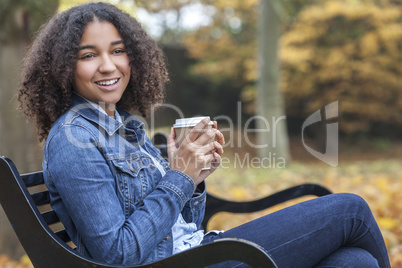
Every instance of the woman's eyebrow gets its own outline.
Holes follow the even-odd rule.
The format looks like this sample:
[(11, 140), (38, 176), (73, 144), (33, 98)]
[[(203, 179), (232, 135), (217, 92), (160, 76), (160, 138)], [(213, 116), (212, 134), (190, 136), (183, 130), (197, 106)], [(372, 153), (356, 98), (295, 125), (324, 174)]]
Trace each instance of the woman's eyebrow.
[(79, 50), (89, 49), (93, 49), (96, 47), (92, 45), (83, 45), (85, 46), (81, 46), (80, 45)]
[[(83, 45), (85, 46), (81, 46), (80, 45), (79, 50), (89, 49), (93, 49), (97, 48), (93, 45)], [(111, 42), (111, 44), (112, 46), (120, 44), (123, 44), (123, 40), (119, 40)]]
[(123, 44), (123, 40), (119, 40), (112, 42), (111, 45), (114, 45)]

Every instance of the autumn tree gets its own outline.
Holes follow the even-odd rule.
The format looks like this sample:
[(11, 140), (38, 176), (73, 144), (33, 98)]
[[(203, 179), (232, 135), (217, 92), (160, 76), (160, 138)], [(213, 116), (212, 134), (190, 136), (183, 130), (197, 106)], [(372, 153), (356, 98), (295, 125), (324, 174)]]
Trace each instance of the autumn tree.
[(331, 102), (339, 99), (340, 123), (341, 130), (346, 133), (368, 132), (379, 126), (400, 124), (402, 120), (402, 68), (400, 64), (402, 55), (402, 12), (390, 1), (339, 1), (318, 2), (302, 10), (297, 19), (287, 30), (283, 35), (281, 41), (282, 87), (285, 93), (288, 114), (304, 117)]
[(259, 76), (257, 86), (257, 97), (256, 114), (259, 116), (256, 120), (258, 132), (256, 131), (258, 152), (260, 158), (269, 157), (272, 153), (277, 158), (282, 158), (289, 164), (290, 158), (286, 121), (286, 117), (284, 113), (284, 108), (283, 95), (279, 87), (279, 81), (278, 46), (281, 26), (283, 18), (280, 10), (281, 6), (281, 2), (277, 0), (260, 0), (260, 6), (258, 40), (258, 50)]

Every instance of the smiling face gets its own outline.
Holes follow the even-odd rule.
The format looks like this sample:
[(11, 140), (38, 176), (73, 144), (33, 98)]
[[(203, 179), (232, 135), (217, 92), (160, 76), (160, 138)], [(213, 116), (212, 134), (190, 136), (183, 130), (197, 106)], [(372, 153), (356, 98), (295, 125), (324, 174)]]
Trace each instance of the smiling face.
[(114, 116), (114, 111), (115, 105), (121, 98), (130, 80), (131, 69), (129, 63), (129, 59), (122, 38), (112, 23), (108, 22), (100, 22), (96, 20), (87, 25), (82, 35), (76, 68), (74, 75), (74, 90), (79, 94), (85, 98), (100, 105), (106, 112), (110, 116)]

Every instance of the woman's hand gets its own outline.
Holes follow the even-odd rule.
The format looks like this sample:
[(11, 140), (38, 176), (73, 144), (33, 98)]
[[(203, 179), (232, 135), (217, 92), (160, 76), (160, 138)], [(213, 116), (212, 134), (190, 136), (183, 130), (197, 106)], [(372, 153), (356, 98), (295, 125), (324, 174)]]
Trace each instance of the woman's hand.
[[(205, 118), (193, 128), (185, 138), (178, 148), (175, 141), (175, 132), (173, 128), (168, 136), (168, 155), (171, 168), (179, 170), (191, 177), (196, 185), (200, 183), (220, 165), (223, 149), (224, 139), (222, 133), (217, 128), (217, 123), (213, 121), (213, 128), (205, 131), (204, 129), (210, 121), (208, 118)], [(210, 164), (212, 165), (211, 169), (207, 170), (201, 170), (204, 166)]]
[[(215, 149), (212, 152), (214, 156), (214, 158), (211, 163), (211, 169), (203, 170), (202, 169), (197, 179), (201, 182), (204, 180), (220, 166), (221, 161), (221, 157), (224, 151), (223, 146), (225, 142), (223, 134), (218, 130), (216, 130), (216, 140), (214, 141), (214, 145)], [(213, 129), (217, 129), (217, 122), (213, 120)]]

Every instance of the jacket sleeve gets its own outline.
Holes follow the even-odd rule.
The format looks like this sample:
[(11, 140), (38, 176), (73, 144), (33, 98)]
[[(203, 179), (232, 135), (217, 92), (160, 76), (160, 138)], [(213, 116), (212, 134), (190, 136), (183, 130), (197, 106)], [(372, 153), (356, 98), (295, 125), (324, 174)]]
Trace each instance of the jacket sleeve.
[(206, 205), (206, 184), (204, 180), (203, 182), (198, 185), (196, 190), (192, 197), (186, 204), (182, 212), (183, 219), (187, 222), (192, 222), (196, 224), (198, 230), (199, 228), (200, 230), (202, 222), (204, 218)]

